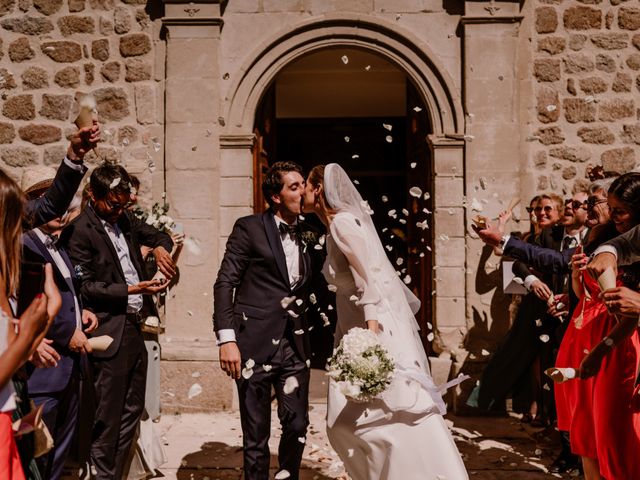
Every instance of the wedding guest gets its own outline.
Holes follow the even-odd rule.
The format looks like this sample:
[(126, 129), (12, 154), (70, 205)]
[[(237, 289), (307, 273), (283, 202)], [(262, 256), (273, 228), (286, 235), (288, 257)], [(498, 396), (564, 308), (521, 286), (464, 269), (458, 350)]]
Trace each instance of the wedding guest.
[[(39, 345), (32, 361), (37, 368), (33, 369), (27, 383), (29, 396), (36, 406), (43, 405), (42, 417), (54, 440), (54, 448), (47, 454), (39, 457), (37, 461), (42, 477), (51, 480), (61, 479), (63, 468), (75, 430), (78, 414), (79, 381), (81, 356), (92, 352), (83, 328), (89, 334), (97, 325), (97, 316), (88, 310), (82, 310), (77, 281), (72, 264), (64, 248), (57, 241), (64, 224), (60, 217), (23, 234), (23, 247), (31, 259), (52, 265), (55, 282), (61, 294), (62, 306), (46, 336)], [(23, 172), (22, 188), (28, 199), (36, 199), (43, 195), (53, 182), (55, 171), (47, 167), (33, 167)]]
[[(608, 336), (618, 323), (615, 317), (608, 312), (605, 303), (599, 298), (600, 288), (597, 281), (584, 271), (587, 260), (586, 254), (578, 253), (572, 257), (573, 272), (572, 277), (574, 290), (580, 294), (580, 302), (570, 322), (557, 357), (556, 367), (580, 369), (585, 359), (585, 352), (596, 351), (592, 359), (600, 356), (601, 365), (593, 376), (556, 385), (556, 398), (558, 409), (558, 428), (570, 431), (572, 452), (581, 455), (586, 479), (623, 479), (640, 478), (640, 464), (632, 460), (634, 453), (640, 449), (640, 413), (634, 402), (634, 391), (636, 367), (640, 356), (640, 339), (635, 328), (632, 335), (620, 340), (616, 348), (610, 351), (614, 343)], [(608, 198), (612, 222), (595, 228), (585, 249), (590, 252), (598, 245), (618, 234), (627, 232), (640, 223), (640, 173), (624, 174), (614, 181), (609, 189)], [(640, 279), (640, 265), (625, 267), (617, 282), (618, 286), (625, 285), (636, 290)], [(603, 351), (608, 352), (604, 361), (601, 355)]]
[[(53, 281), (51, 266), (44, 266), (45, 284), (44, 293), (37, 296), (18, 320), (13, 319), (15, 302), (11, 304), (19, 287), (21, 255), (21, 237), (24, 207), (26, 200), (18, 185), (0, 169), (0, 478), (11, 480), (23, 480), (25, 476), (12, 428), (13, 418), (19, 405), (12, 378), (15, 373), (32, 355), (46, 332), (60, 305), (60, 300)], [(21, 406), (25, 411), (29, 406)]]
[(97, 314), (100, 323), (93, 336), (107, 335), (114, 340), (105, 351), (94, 351), (92, 358), (97, 404), (91, 450), (91, 460), (95, 469), (97, 480), (120, 479), (126, 469), (129, 454), (144, 406), (147, 353), (139, 324), (146, 315), (158, 315), (150, 296), (166, 289), (166, 283), (146, 279), (139, 245), (151, 246), (159, 268), (168, 280), (175, 274), (175, 267), (169, 253), (173, 245), (169, 236), (144, 223), (128, 212), (131, 200), (131, 181), (128, 173), (121, 166), (104, 163), (95, 169), (90, 178), (90, 202), (77, 219), (65, 229), (62, 236), (80, 281), (83, 304)]

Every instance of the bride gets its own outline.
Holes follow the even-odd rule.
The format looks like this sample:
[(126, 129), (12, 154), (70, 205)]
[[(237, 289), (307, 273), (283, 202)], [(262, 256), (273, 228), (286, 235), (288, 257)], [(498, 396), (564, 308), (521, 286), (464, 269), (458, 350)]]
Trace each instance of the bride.
[(327, 228), (327, 258), (322, 272), (328, 282), (336, 287), (337, 325), (335, 335), (335, 345), (352, 327), (366, 327), (376, 332), (382, 345), (386, 348), (396, 364), (396, 372), (392, 383), (379, 399), (366, 403), (358, 403), (347, 400), (334, 381), (330, 381), (327, 412), (327, 431), (330, 442), (342, 460), (352, 480), (463, 480), (468, 478), (462, 459), (442, 417), (446, 409), (440, 393), (431, 378), (427, 358), (420, 339), (414, 315), (420, 307), (420, 302), (401, 281), (387, 258), (370, 216), (370, 209), (340, 165), (333, 163), (314, 167), (308, 176), (304, 198), (304, 212), (315, 212)]

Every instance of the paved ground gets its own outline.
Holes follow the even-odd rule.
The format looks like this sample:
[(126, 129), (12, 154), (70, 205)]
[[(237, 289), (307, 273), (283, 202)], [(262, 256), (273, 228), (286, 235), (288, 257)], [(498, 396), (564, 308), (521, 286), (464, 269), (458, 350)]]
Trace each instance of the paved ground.
[[(193, 414), (162, 417), (159, 423), (155, 425), (163, 441), (168, 461), (161, 469), (164, 478), (171, 480), (236, 480), (242, 477), (241, 467), (242, 463), (240, 421), (237, 413), (220, 412), (212, 414)], [(534, 439), (534, 432), (525, 428), (515, 418), (459, 417), (448, 417), (448, 421), (453, 430), (456, 441), (469, 471), (471, 480), (519, 480), (561, 477), (547, 473), (546, 466), (554, 455), (555, 445), (547, 443), (538, 444)], [(343, 471), (338, 458), (328, 445), (324, 431), (325, 404), (317, 403), (312, 405), (310, 430), (304, 454), (302, 480), (323, 480), (341, 478)], [(272, 429), (271, 450), (275, 453), (280, 431), (276, 421)], [(272, 454), (272, 468), (276, 457)]]

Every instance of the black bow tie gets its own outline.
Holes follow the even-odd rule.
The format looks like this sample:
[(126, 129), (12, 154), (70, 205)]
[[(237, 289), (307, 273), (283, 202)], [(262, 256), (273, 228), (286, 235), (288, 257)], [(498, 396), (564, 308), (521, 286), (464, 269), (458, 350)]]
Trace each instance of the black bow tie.
[(49, 234), (47, 234), (44, 243), (47, 248), (52, 248), (57, 249), (57, 244), (59, 240), (59, 237)]
[(281, 222), (280, 221), (278, 228), (281, 234), (285, 234), (287, 233), (293, 238), (297, 238), (298, 235), (300, 231), (299, 226), (298, 224), (289, 225), (285, 223)]

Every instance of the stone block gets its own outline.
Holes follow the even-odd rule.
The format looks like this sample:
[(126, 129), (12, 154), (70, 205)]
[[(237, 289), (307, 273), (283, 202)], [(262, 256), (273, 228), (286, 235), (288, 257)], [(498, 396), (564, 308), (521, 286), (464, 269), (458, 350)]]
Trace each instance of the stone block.
[(105, 61), (109, 59), (109, 40), (105, 38), (104, 39), (100, 39), (92, 41), (91, 53), (93, 58), (100, 61)]
[(437, 226), (438, 234), (443, 234), (452, 237), (463, 237), (465, 232), (464, 207), (450, 207), (448, 208), (436, 208), (435, 210), (433, 219), (429, 219), (429, 223)]
[(188, 123), (196, 121), (204, 123), (212, 123), (217, 122), (219, 114), (218, 112), (219, 106), (218, 98), (219, 90), (217, 85), (209, 79), (194, 78), (189, 81), (191, 88), (185, 89), (183, 79), (168, 78), (166, 82), (166, 122)]
[(220, 190), (219, 197), (220, 205), (226, 207), (247, 207), (253, 205), (253, 179), (242, 177), (238, 178), (232, 177), (228, 177), (220, 179), (219, 186)]
[(373, 7), (372, 0), (352, 0), (348, 2), (341, 0), (305, 0), (305, 10), (314, 15), (326, 13), (342, 12), (357, 13), (370, 13)]
[(558, 19), (555, 7), (547, 6), (536, 8), (535, 13), (535, 24), (537, 33), (542, 34), (547, 33), (551, 33), (555, 32), (558, 26)]
[(600, 29), (602, 25), (602, 13), (599, 9), (583, 6), (574, 6), (565, 10), (563, 17), (564, 26), (569, 30), (579, 30)]
[(15, 6), (15, 0), (0, 0), (0, 17), (12, 12)]
[(6, 166), (13, 167), (25, 167), (39, 163), (38, 162), (38, 152), (34, 149), (30, 147), (5, 147), (0, 150), (0, 159)]
[[(219, 74), (217, 65), (218, 61), (218, 56), (216, 44), (212, 39), (205, 39), (195, 38), (193, 39), (175, 39), (169, 47), (166, 58), (167, 70), (172, 78), (215, 78), (218, 82)], [(185, 55), (179, 52), (189, 51), (192, 55)]]
[(5, 90), (10, 90), (16, 88), (17, 84), (14, 77), (12, 73), (5, 68), (0, 68), (0, 89)]
[(585, 147), (580, 146), (576, 147), (572, 146), (563, 146), (550, 149), (549, 154), (552, 157), (561, 159), (566, 160), (572, 162), (578, 162), (583, 163), (591, 158), (591, 150)]
[(96, 90), (94, 96), (97, 102), (97, 109), (100, 116), (103, 120), (112, 120), (117, 121), (126, 118), (129, 114), (129, 99), (124, 89), (117, 87), (107, 87)]
[(229, 4), (226, 9), (227, 13), (258, 13), (261, 9), (261, 0), (237, 0)]
[(127, 125), (119, 128), (117, 134), (117, 143), (126, 147), (138, 141), (139, 133), (136, 127)]
[(95, 78), (95, 66), (91, 63), (87, 63), (83, 65), (83, 69), (85, 74), (85, 84), (90, 86), (93, 82)]
[(439, 294), (436, 298), (436, 310), (435, 315), (437, 328), (446, 327), (465, 327), (466, 325), (465, 298), (461, 296), (456, 298), (440, 297)]
[(621, 6), (618, 12), (618, 25), (621, 29), (630, 30), (638, 30), (640, 27), (640, 8), (627, 6)]
[(62, 132), (60, 128), (52, 125), (40, 124), (29, 124), (19, 128), (18, 133), (21, 139), (28, 142), (36, 145), (40, 145), (57, 142), (62, 139)]
[(136, 11), (135, 18), (136, 22), (137, 22), (142, 30), (147, 30), (151, 23), (152, 22), (150, 17), (147, 13), (144, 8), (140, 8)]
[(534, 62), (534, 74), (538, 81), (543, 82), (551, 82), (558, 81), (561, 75), (560, 60), (556, 59), (536, 59)]
[(155, 122), (156, 107), (155, 96), (156, 92), (154, 87), (150, 85), (136, 85), (134, 92), (135, 97), (136, 117), (139, 124), (150, 124)]
[(8, 49), (9, 58), (14, 62), (18, 63), (26, 61), (32, 59), (35, 55), (35, 51), (31, 47), (28, 37), (22, 37), (10, 43)]
[(50, 119), (66, 121), (69, 117), (70, 109), (74, 98), (70, 95), (64, 95), (44, 94), (42, 97), (42, 105), (39, 114), (44, 117)]
[(223, 149), (220, 153), (220, 177), (251, 177), (253, 174), (253, 158), (250, 150), (248, 149)]
[(109, 18), (101, 16), (99, 20), (99, 31), (101, 35), (105, 35), (106, 36), (110, 35), (114, 33), (114, 27), (113, 23)]
[(564, 51), (566, 47), (566, 39), (562, 37), (555, 37), (545, 36), (538, 40), (538, 44), (537, 47), (538, 51), (546, 52), (551, 55), (555, 55), (560, 53)]
[(49, 19), (43, 17), (21, 16), (19, 17), (6, 19), (1, 22), (0, 23), (5, 30), (26, 35), (31, 35), (36, 36), (45, 35), (53, 31), (54, 27)]
[(95, 23), (93, 17), (70, 15), (58, 19), (58, 26), (61, 33), (64, 37), (67, 37), (76, 34), (93, 34), (95, 31)]
[[(218, 207), (215, 202), (217, 196), (224, 197), (223, 191), (230, 196), (236, 196), (235, 200), (244, 201), (246, 197), (252, 198), (252, 183), (247, 180), (244, 184), (240, 181), (227, 183), (228, 179), (220, 183), (220, 191), (215, 191), (218, 180), (212, 170), (173, 170), (167, 192), (170, 196), (170, 203), (176, 213), (176, 218), (187, 219), (211, 219), (213, 209)], [(208, 185), (211, 187), (194, 189), (193, 185)], [(232, 204), (228, 206), (243, 206), (243, 204)], [(229, 191), (235, 187), (236, 191)], [(235, 201), (231, 197), (229, 201)]]
[(454, 172), (464, 172), (464, 153), (462, 148), (444, 148), (436, 148), (433, 153), (434, 156), (433, 160), (434, 170), (437, 175), (450, 175)]
[(615, 15), (613, 10), (611, 9), (609, 10), (608, 10), (605, 16), (605, 28), (609, 30), (610, 30), (613, 24), (614, 19)]
[(33, 120), (35, 117), (35, 106), (33, 100), (33, 95), (17, 95), (9, 97), (7, 99), (4, 103), (2, 112), (4, 116), (13, 120)]
[(16, 134), (14, 126), (10, 123), (0, 122), (0, 144), (7, 144), (12, 143), (15, 138)]
[(74, 13), (76, 13), (84, 10), (85, 8), (85, 0), (68, 0), (68, 4), (69, 12)]
[(632, 43), (635, 48), (640, 49), (640, 34), (634, 34), (632, 38)]
[(631, 92), (632, 84), (633, 80), (630, 74), (623, 72), (617, 72), (612, 85), (612, 91), (617, 92), (615, 93)]
[(611, 56), (603, 54), (596, 54), (596, 69), (609, 73), (612, 73), (616, 71), (616, 62)]
[(119, 47), (121, 55), (124, 57), (138, 56), (143, 55), (151, 51), (151, 41), (149, 35), (142, 33), (135, 33), (126, 35), (120, 38), (120, 42)]
[(46, 70), (40, 67), (35, 66), (27, 68), (22, 74), (21, 77), (23, 89), (28, 90), (44, 88), (49, 86), (48, 78), (48, 74)]
[(540, 191), (547, 190), (549, 187), (549, 180), (548, 176), (544, 175), (540, 175), (537, 180), (537, 189)]
[(562, 170), (562, 178), (565, 180), (569, 180), (575, 178), (577, 174), (577, 170), (575, 166), (571, 165), (566, 167)]
[(592, 57), (584, 54), (568, 54), (563, 60), (565, 73), (572, 74), (588, 72), (593, 71), (595, 67), (594, 61)]
[(618, 50), (626, 48), (629, 44), (629, 35), (626, 33), (609, 32), (605, 33), (599, 33), (591, 36), (591, 42), (596, 46), (603, 49), (608, 50)]
[(640, 145), (640, 124), (636, 124), (634, 125), (623, 125), (623, 131), (620, 137), (623, 142), (629, 144), (634, 143)]
[(78, 61), (82, 58), (82, 49), (80, 44), (72, 41), (49, 41), (41, 44), (42, 51), (53, 60), (60, 63), (70, 63)]
[(152, 67), (151, 63), (141, 58), (127, 58), (125, 61), (125, 80), (128, 82), (136, 82), (150, 80), (152, 73)]
[(533, 162), (534, 166), (538, 169), (543, 169), (546, 167), (547, 163), (547, 152), (543, 150), (536, 152), (533, 157)]
[(304, 0), (263, 0), (263, 11), (269, 13), (277, 13), (282, 12), (286, 13), (299, 12), (303, 11), (304, 5)]
[(435, 225), (435, 264), (438, 268), (443, 267), (464, 267), (466, 253), (464, 237), (440, 237), (441, 234), (438, 231), (438, 225)]
[(117, 6), (114, 11), (114, 29), (117, 34), (123, 34), (127, 33), (131, 30), (133, 21), (131, 13), (128, 7), (121, 6)]
[(229, 236), (231, 232), (236, 221), (240, 218), (249, 215), (253, 214), (253, 209), (250, 207), (221, 207), (220, 212), (220, 225), (219, 230), (221, 236)]
[(580, 78), (579, 83), (580, 87), (585, 94), (590, 95), (605, 93), (608, 89), (608, 83), (603, 79), (599, 77), (589, 77), (585, 78)]
[(635, 151), (633, 147), (625, 147), (621, 148), (617, 148), (605, 151), (601, 156), (601, 162), (605, 172), (614, 172), (620, 175), (633, 170), (636, 164)]
[(567, 81), (567, 92), (572, 95), (575, 96), (577, 95), (577, 90), (576, 83), (574, 78), (568, 78)]
[(635, 116), (635, 107), (633, 99), (620, 99), (616, 98), (607, 100), (600, 103), (599, 108), (599, 113), (598, 117), (600, 121), (615, 121)]
[(74, 66), (70, 66), (64, 68), (56, 73), (54, 77), (55, 83), (64, 88), (76, 88), (80, 83), (80, 71), (79, 67)]
[(59, 165), (62, 160), (65, 156), (68, 148), (64, 145), (55, 145), (53, 146), (49, 146), (44, 149), (43, 160), (45, 165)]
[(544, 145), (559, 144), (564, 142), (565, 138), (560, 128), (556, 126), (550, 127), (544, 127), (537, 130), (534, 134), (535, 136), (539, 137), (539, 141)]
[(564, 98), (563, 105), (566, 120), (570, 123), (587, 122), (593, 122), (596, 118), (596, 107), (593, 102), (589, 103), (584, 98)]
[(436, 290), (438, 297), (456, 297), (460, 296), (462, 286), (465, 285), (465, 269), (462, 267), (440, 267), (434, 271), (434, 278), (436, 286)]
[(90, 6), (95, 10), (112, 11), (114, 7), (115, 1), (116, 0), (89, 0)]
[(631, 55), (626, 59), (626, 63), (629, 68), (633, 70), (640, 70), (640, 53), (635, 53)]
[(120, 62), (116, 61), (112, 61), (105, 64), (101, 68), (100, 72), (103, 78), (109, 82), (114, 83), (118, 81), (120, 76), (121, 68)]
[(614, 143), (615, 139), (614, 134), (610, 131), (608, 127), (604, 126), (600, 126), (598, 127), (583, 127), (578, 130), (577, 134), (581, 138), (583, 142), (591, 144), (601, 144), (605, 145)]
[(586, 42), (587, 38), (587, 36), (582, 34), (571, 34), (569, 37), (569, 48), (572, 50), (577, 51), (581, 50), (584, 46)]
[[(173, 414), (207, 412), (232, 409), (233, 383), (221, 369), (217, 361), (196, 362), (163, 360), (160, 365), (161, 369), (161, 397), (163, 414)], [(191, 386), (196, 383), (202, 385), (202, 393), (192, 398), (187, 397)], [(192, 378), (192, 372), (200, 372), (201, 378)]]
[(558, 93), (557, 91), (551, 88), (543, 88), (538, 91), (537, 100), (537, 119), (543, 123), (549, 123), (556, 122), (560, 117), (560, 107)]
[(437, 175), (435, 179), (435, 204), (440, 207), (460, 207), (462, 204), (464, 193), (464, 182), (462, 178), (452, 177), (448, 177)]

